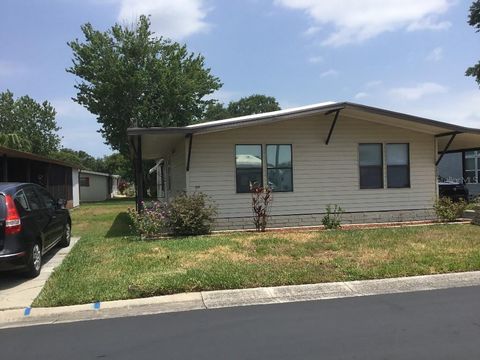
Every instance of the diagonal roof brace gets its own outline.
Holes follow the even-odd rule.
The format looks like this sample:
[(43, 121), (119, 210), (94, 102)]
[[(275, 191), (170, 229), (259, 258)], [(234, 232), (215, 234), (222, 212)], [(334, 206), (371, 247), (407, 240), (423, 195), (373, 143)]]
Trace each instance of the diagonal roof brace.
[(343, 108), (340, 109), (332, 110), (325, 113), (325, 115), (328, 115), (334, 112), (335, 114), (334, 118), (331, 125), (325, 144), (328, 145), (329, 143), (338, 119), (339, 114), (340, 112)]
[[(438, 166), (440, 162), (450, 147), (456, 136), (459, 132), (453, 132), (449, 134), (439, 134), (445, 136), (446, 136), (450, 135), (451, 137), (446, 145), (444, 149), (437, 160), (435, 165)], [(435, 136), (438, 137), (440, 136)]]

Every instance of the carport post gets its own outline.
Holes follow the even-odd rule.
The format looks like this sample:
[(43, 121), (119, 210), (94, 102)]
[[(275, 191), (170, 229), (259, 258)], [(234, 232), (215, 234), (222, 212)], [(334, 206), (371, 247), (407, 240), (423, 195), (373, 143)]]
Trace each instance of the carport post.
[(144, 189), (143, 182), (143, 173), (142, 150), (142, 146), (141, 135), (137, 136), (136, 162), (136, 176), (137, 190), (136, 194), (137, 206), (137, 211), (140, 212), (143, 210), (143, 187)]

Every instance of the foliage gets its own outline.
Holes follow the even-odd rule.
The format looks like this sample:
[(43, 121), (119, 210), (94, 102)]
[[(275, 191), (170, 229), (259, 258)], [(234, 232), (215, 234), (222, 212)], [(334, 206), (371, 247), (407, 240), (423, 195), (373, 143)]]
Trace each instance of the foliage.
[(7, 134), (0, 141), (6, 146), (13, 146), (15, 149), (43, 155), (48, 155), (58, 150), (60, 142), (60, 138), (57, 132), (60, 128), (57, 125), (55, 118), (56, 112), (49, 102), (45, 101), (40, 104), (28, 96), (24, 96), (14, 99), (13, 92), (7, 91), (0, 93), (0, 134)]
[(266, 230), (269, 214), (271, 204), (273, 200), (272, 192), (271, 188), (267, 187), (257, 186), (252, 186), (251, 188), (252, 202), (251, 202), (253, 217), (253, 221), (257, 232), (263, 232)]
[(149, 203), (143, 203), (143, 209), (140, 214), (134, 209), (128, 209), (128, 214), (132, 223), (132, 230), (138, 234), (147, 237), (154, 237), (166, 232), (166, 218), (167, 210), (165, 205), (157, 201)]
[(126, 191), (129, 187), (130, 185), (131, 184), (123, 179), (120, 179), (119, 183), (118, 184), (118, 190), (122, 195), (125, 194)]
[[(470, 8), (469, 20), (468, 24), (475, 28), (476, 32), (480, 32), (480, 0), (475, 0)], [(469, 67), (466, 71), (466, 76), (471, 76), (475, 77), (478, 84), (480, 85), (480, 60), (475, 66)]]
[(116, 24), (106, 32), (96, 31), (90, 23), (83, 25), (81, 29), (85, 38), (84, 43), (77, 39), (67, 44), (73, 49), (73, 65), (66, 70), (81, 79), (75, 86), (77, 93), (75, 101), (84, 106), (93, 114), (97, 115), (97, 120), (101, 125), (100, 131), (108, 144), (123, 155), (129, 156), (126, 128), (133, 126), (143, 127), (156, 126), (184, 126), (201, 119), (206, 107), (212, 100), (205, 100), (205, 96), (211, 94), (222, 86), (218, 78), (211, 75), (209, 68), (205, 68), (204, 56), (188, 52), (187, 47), (155, 35), (150, 29), (150, 19), (145, 16), (141, 16), (133, 27)]
[(51, 156), (59, 160), (60, 160), (79, 166), (79, 168), (88, 170), (97, 171), (97, 159), (82, 150), (78, 151), (67, 148), (63, 148)]
[(3, 133), (1, 134), (0, 135), (0, 145), (6, 147), (17, 150), (22, 151), (31, 151), (32, 143), (27, 139), (21, 136), (17, 133), (13, 133), (7, 134)]
[(341, 216), (344, 212), (344, 211), (341, 207), (336, 204), (332, 206), (333, 205), (328, 204), (326, 208), (326, 213), (324, 217), (322, 219), (322, 223), (325, 229), (337, 229), (341, 227)]
[(204, 121), (217, 120), (236, 117), (275, 111), (281, 109), (276, 99), (273, 97), (255, 94), (247, 97), (242, 98), (239, 100), (230, 102), (227, 107), (217, 101), (207, 106), (204, 116)]
[(182, 194), (177, 196), (169, 202), (167, 213), (167, 227), (173, 236), (185, 236), (207, 234), (211, 232), (215, 219), (217, 213), (216, 206), (209, 200), (208, 196), (202, 193), (196, 193), (192, 194)]
[(434, 205), (434, 209), (438, 219), (444, 222), (452, 222), (461, 217), (463, 214), (468, 204), (463, 200), (455, 202), (450, 199), (451, 198), (446, 197), (442, 197), (436, 201)]
[(216, 208), (206, 195), (202, 193), (195, 193), (193, 194), (182, 194), (177, 196), (168, 203), (157, 202), (148, 203), (144, 203), (144, 208), (139, 215), (133, 208), (128, 211), (133, 224), (133, 228), (137, 234), (148, 237), (157, 236), (163, 234), (170, 234), (176, 236), (186, 236), (207, 234), (211, 232), (215, 219), (217, 213)]

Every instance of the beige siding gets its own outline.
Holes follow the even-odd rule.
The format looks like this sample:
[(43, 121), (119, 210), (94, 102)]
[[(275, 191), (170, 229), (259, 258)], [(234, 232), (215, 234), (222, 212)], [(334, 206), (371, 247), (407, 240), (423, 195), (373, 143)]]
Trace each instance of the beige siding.
[[(348, 212), (418, 209), (431, 208), (436, 196), (436, 187), (434, 157), (434, 136), (377, 124), (366, 121), (350, 119), (340, 116), (329, 145), (324, 144), (331, 122), (331, 118), (320, 117), (287, 121), (215, 133), (194, 136), (190, 171), (187, 176), (189, 191), (201, 191), (211, 196), (219, 207), (219, 217), (231, 217), (250, 216), (250, 194), (235, 194), (235, 144), (293, 144), (294, 193), (275, 193), (272, 208), (272, 215), (284, 215), (318, 213), (324, 212), (326, 204), (338, 204)], [(377, 189), (369, 190), (359, 189), (358, 144), (364, 142), (410, 142), (411, 174), (411, 189)]]
[(185, 155), (185, 142), (181, 140), (175, 147), (172, 151), (168, 158), (168, 164), (167, 168), (169, 169), (170, 173), (167, 177), (171, 184), (167, 184), (168, 197), (174, 196), (182, 192), (186, 191), (186, 172), (185, 168), (186, 164)]
[(89, 186), (80, 186), (80, 202), (103, 201), (110, 198), (110, 193), (108, 187), (108, 177), (100, 175), (85, 173), (80, 173), (80, 176), (89, 178)]

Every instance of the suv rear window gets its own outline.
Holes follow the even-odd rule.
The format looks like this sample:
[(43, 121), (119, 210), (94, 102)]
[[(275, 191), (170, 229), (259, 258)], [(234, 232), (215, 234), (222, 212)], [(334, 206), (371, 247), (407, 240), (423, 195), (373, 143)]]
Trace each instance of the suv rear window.
[(31, 210), (29, 205), (25, 194), (23, 190), (21, 190), (16, 193), (14, 198), (15, 200), (24, 210), (29, 211)]
[(31, 210), (37, 210), (41, 208), (41, 203), (36, 193), (32, 187), (28, 187), (24, 189), (24, 192), (27, 198)]

